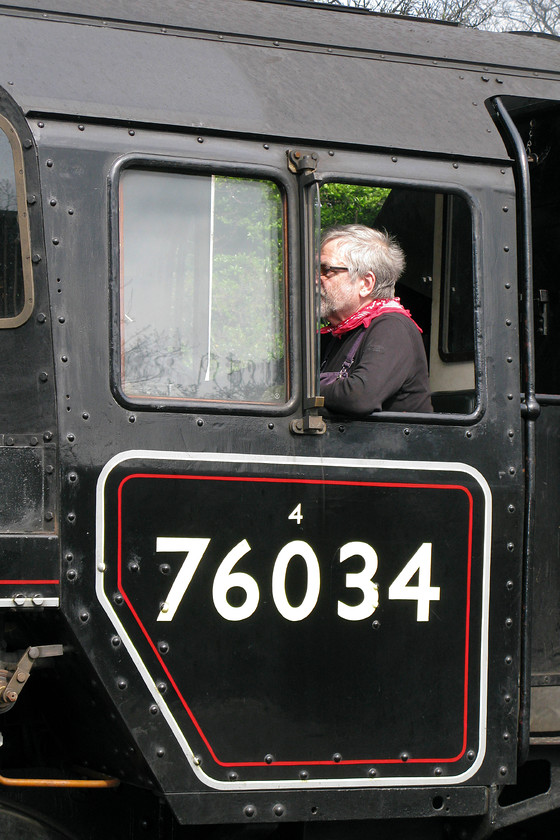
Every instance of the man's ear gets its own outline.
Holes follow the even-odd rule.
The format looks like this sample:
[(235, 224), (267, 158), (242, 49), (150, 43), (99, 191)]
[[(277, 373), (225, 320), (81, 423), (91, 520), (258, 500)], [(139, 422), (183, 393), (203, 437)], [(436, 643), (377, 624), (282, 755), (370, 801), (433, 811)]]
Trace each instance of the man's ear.
[(361, 284), (359, 293), (361, 298), (367, 298), (371, 296), (375, 287), (376, 279), (375, 275), (372, 271), (368, 271), (360, 280)]

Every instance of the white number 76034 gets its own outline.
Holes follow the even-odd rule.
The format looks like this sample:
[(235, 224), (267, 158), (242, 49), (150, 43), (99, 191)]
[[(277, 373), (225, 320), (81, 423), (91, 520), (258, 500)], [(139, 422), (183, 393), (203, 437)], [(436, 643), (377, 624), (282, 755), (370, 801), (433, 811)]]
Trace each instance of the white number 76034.
[[(309, 616), (317, 604), (321, 585), (319, 561), (312, 547), (305, 541), (293, 540), (281, 548), (274, 562), (272, 574), (272, 595), (277, 611), (288, 621), (301, 621)], [(259, 605), (260, 593), (258, 582), (246, 572), (234, 571), (235, 566), (252, 548), (244, 538), (233, 547), (220, 564), (213, 579), (212, 594), (215, 609), (225, 620), (242, 621), (253, 615)], [(417, 602), (416, 617), (417, 622), (427, 622), (430, 616), (430, 602), (440, 600), (440, 588), (431, 585), (432, 543), (423, 543), (406, 564), (388, 588), (389, 600), (412, 600)], [(369, 618), (379, 605), (378, 584), (373, 581), (378, 565), (377, 554), (373, 547), (364, 542), (355, 541), (344, 544), (339, 551), (340, 564), (355, 556), (363, 558), (363, 567), (360, 571), (346, 573), (345, 588), (361, 590), (363, 597), (359, 604), (350, 605), (341, 600), (337, 601), (337, 613), (344, 620), (357, 621)], [(187, 554), (158, 615), (157, 621), (172, 621), (210, 542), (210, 538), (170, 537), (156, 537), (156, 552), (179, 552)], [(307, 581), (305, 594), (300, 604), (294, 607), (288, 600), (285, 583), (288, 567), (293, 557), (301, 557), (306, 565)], [(241, 605), (231, 605), (226, 594), (233, 588), (244, 590), (245, 597)], [(410, 583), (417, 572), (418, 576), (417, 586)]]

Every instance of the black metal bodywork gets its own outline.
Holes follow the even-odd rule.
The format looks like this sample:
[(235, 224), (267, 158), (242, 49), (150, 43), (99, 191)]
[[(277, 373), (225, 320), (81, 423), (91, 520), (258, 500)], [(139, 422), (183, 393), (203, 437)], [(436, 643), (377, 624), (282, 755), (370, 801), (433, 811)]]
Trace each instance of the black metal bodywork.
[[(553, 722), (529, 733), (530, 689), (557, 686), (558, 585), (555, 509), (558, 396), (534, 397), (532, 313), (517, 302), (529, 287), (522, 254), (531, 253), (530, 188), (523, 197), (511, 139), (496, 113), (503, 106), (522, 135), (532, 113), (559, 100), (558, 43), (286, 3), (221, 0), (193, 3), (98, 4), (94, 15), (84, 3), (0, 5), (0, 111), (17, 131), (23, 149), (35, 295), (33, 315), (20, 327), (0, 330), (1, 429), (0, 602), (6, 664), (30, 645), (64, 644), (64, 655), (36, 668), (13, 710), (2, 719), (1, 777), (76, 777), (75, 765), (121, 781), (120, 788), (100, 791), (4, 787), (1, 794), (0, 827), (24, 837), (181, 837), (210, 825), (296, 833), (311, 837), (390, 832), (393, 818), (410, 837), (479, 836), (558, 807), (558, 756)], [(120, 192), (123, 173), (133, 168), (271, 178), (284, 192), (290, 394), (275, 407), (131, 398), (120, 382)], [(324, 415), (321, 435), (313, 381), (312, 247), (309, 221), (315, 185), (335, 180), (461, 195), (473, 216), (476, 401), (472, 409), (415, 416), (381, 414), (364, 420)], [(223, 558), (242, 542), (243, 570), (259, 587), (254, 610), (243, 621), (220, 614), (213, 588)], [(345, 620), (340, 602), (355, 609), (345, 574), (360, 574), (339, 552), (348, 545), (376, 553), (379, 606), (366, 620)], [(388, 592), (407, 562), (429, 544), (432, 579), (426, 624), (414, 604), (395, 600)], [(177, 606), (177, 621), (164, 618), (174, 571), (204, 538), (207, 544)], [(310, 579), (318, 581), (316, 602), (302, 618), (289, 610), (310, 592)], [(535, 791), (515, 782), (526, 758)], [(306, 569), (287, 574), (291, 556), (308, 557)], [(284, 601), (273, 581), (284, 556)], [(288, 167), (292, 151), (301, 149), (307, 165)], [(559, 707), (550, 693), (538, 702), (548, 711)], [(552, 190), (541, 184), (541, 209)]]

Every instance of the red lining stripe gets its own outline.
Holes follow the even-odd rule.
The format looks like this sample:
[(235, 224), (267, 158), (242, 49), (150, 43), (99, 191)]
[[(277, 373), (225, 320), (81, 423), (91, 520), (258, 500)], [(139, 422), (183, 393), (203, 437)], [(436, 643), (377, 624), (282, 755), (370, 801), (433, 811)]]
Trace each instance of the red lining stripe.
[(404, 764), (401, 759), (344, 759), (339, 762), (328, 760), (275, 761), (272, 765), (265, 762), (224, 762), (218, 758), (166, 665), (123, 588), (121, 574), (122, 548), (122, 488), (131, 479), (142, 478), (277, 483), (399, 488), (410, 489), (457, 490), (464, 492), (469, 499), (469, 512), (465, 646), (463, 725), (463, 741), (461, 750), (456, 756), (449, 758), (410, 758), (405, 764), (432, 764), (453, 763), (461, 759), (467, 749), (469, 641), (470, 623), (470, 595), (472, 552), (473, 500), (471, 492), (463, 485), (447, 485), (423, 483), (344, 481), (337, 480), (228, 476), (180, 475), (142, 473), (128, 475), (120, 483), (118, 489), (118, 530), (117, 579), (118, 589), (161, 666), (177, 694), (184, 708), (213, 759), (219, 766), (226, 767), (329, 766), (371, 764)]

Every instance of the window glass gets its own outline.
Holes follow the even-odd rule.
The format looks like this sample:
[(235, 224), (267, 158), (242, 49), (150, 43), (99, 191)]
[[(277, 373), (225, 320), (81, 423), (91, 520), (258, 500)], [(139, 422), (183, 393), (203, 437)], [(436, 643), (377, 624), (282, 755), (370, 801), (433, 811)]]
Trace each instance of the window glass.
[(444, 280), (441, 299), (440, 340), (440, 355), (444, 361), (457, 361), (472, 360), (474, 356), (473, 311), (473, 280), (471, 222), (470, 211), (465, 201), (457, 196), (444, 196), (444, 242), (442, 276)]
[(0, 319), (13, 319), (23, 310), (25, 299), (18, 214), (16, 184), (12, 147), (5, 133), (0, 128)]
[(130, 169), (121, 177), (121, 263), (122, 383), (125, 394), (132, 398), (203, 399), (272, 404), (286, 401), (285, 324), (285, 290), (283, 256), (283, 204), (279, 186), (269, 181), (233, 177)]

